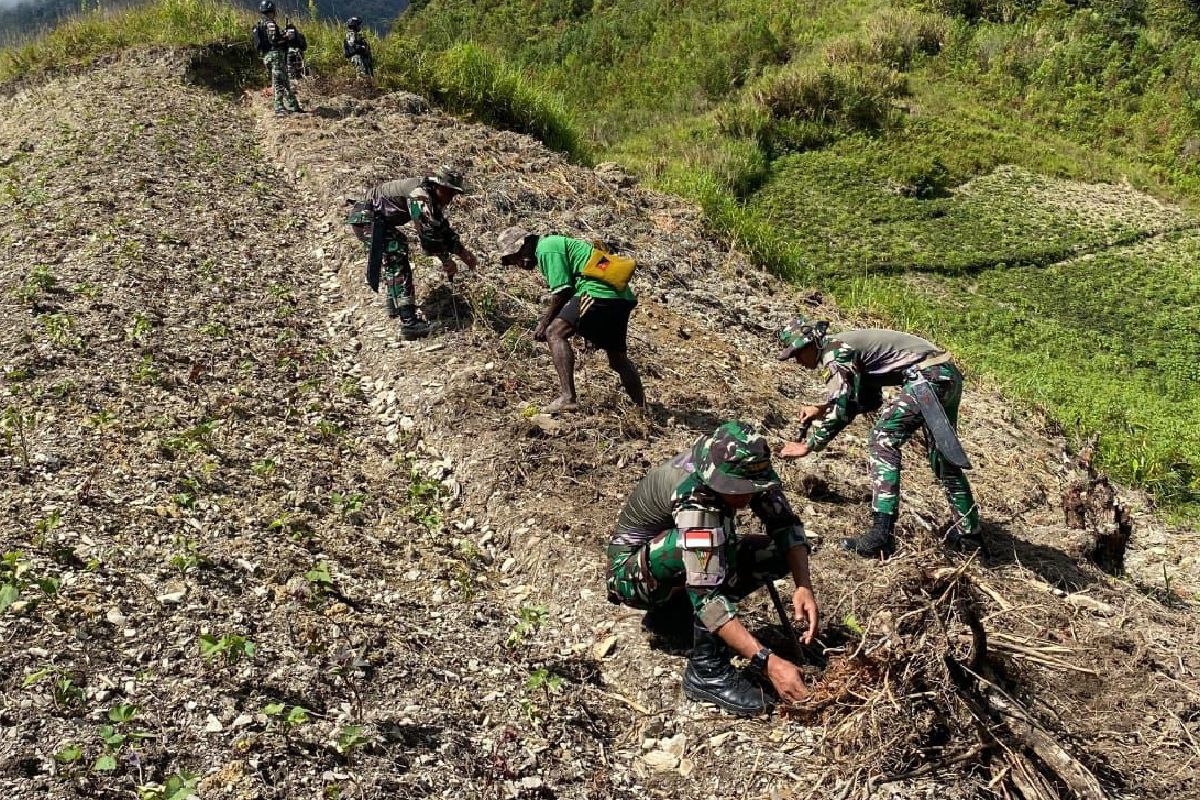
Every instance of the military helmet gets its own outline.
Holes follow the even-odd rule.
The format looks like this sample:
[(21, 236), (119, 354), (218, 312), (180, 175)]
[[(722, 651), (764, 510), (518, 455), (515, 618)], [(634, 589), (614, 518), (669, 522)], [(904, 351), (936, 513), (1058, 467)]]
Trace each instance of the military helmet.
[(810, 343), (815, 343), (820, 347), (828, 331), (828, 322), (822, 321), (813, 321), (801, 316), (792, 320), (779, 331), (778, 336), (785, 346), (776, 357), (780, 360), (788, 360)]
[(448, 165), (442, 165), (429, 180), (433, 183), (447, 188), (457, 193), (461, 193), (465, 192), (465, 187), (464, 176), (462, 172)]
[(734, 420), (723, 423), (710, 435), (701, 436), (692, 446), (692, 459), (695, 473), (707, 486), (722, 494), (752, 494), (770, 490), (781, 486), (781, 480), (772, 465), (770, 448), (765, 438), (756, 432), (749, 423)]
[(529, 231), (519, 226), (514, 226), (506, 229), (499, 234), (497, 247), (501, 258), (502, 259), (515, 255), (520, 252), (529, 236), (531, 235)]
[(357, 31), (361, 29), (362, 23), (362, 19), (356, 16), (352, 16), (347, 22), (347, 28), (353, 31)]
[(276, 11), (275, 3), (270, 0), (262, 0), (259, 4), (259, 12), (265, 14)]

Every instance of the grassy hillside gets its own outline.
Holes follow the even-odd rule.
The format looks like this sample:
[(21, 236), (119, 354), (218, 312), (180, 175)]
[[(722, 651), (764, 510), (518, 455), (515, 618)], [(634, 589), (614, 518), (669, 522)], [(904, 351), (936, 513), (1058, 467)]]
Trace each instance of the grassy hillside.
[(1197, 218), (1183, 211), (1200, 197), (1200, 42), (1195, 38), (1197, 5), (1177, 0), (983, 3), (936, 0), (922, 4), (779, 2), (473, 2), (434, 0), (414, 7), (398, 34), (418, 40), (427, 54), (474, 46), (523, 71), (526, 78), (564, 101), (592, 156), (622, 160), (656, 183), (700, 199), (713, 222), (771, 268), (832, 293), (844, 305), (935, 336), (1023, 400), (1044, 408), (1078, 436), (1099, 435), (1105, 468), (1154, 490), (1162, 501), (1183, 512), (1196, 511), (1200, 457), (1199, 284), (1194, 273)]

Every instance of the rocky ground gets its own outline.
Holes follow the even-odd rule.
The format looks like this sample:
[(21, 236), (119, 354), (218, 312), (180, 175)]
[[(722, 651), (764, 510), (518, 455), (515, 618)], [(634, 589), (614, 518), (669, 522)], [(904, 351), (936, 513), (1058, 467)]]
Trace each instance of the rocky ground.
[[(263, 96), (229, 97), (193, 83), (188, 54), (148, 51), (86, 73), (15, 89), (0, 128), (1, 391), (0, 515), (0, 785), (6, 797), (183, 797), (189, 787), (204, 798), (329, 797), (862, 797), (1093, 796), (1082, 769), (1105, 796), (1146, 797), (1200, 792), (1200, 697), (1195, 534), (1166, 528), (1137, 495), (1121, 493), (1136, 522), (1124, 579), (1110, 578), (1082, 558), (1091, 534), (1065, 527), (1061, 496), (1078, 474), (1060, 439), (984, 384), (970, 384), (962, 431), (988, 527), (989, 554), (963, 563), (935, 544), (946, 506), (913, 450), (905, 478), (904, 551), (885, 566), (850, 558), (828, 544), (866, 524), (865, 424), (856, 424), (821, 456), (781, 468), (817, 547), (813, 570), (825, 620), (821, 647), (805, 658), (815, 695), (807, 707), (759, 720), (741, 721), (681, 698), (682, 649), (644, 637), (637, 614), (604, 601), (602, 549), (620, 504), (643, 470), (728, 417), (749, 419), (782, 438), (818, 381), (772, 360), (771, 330), (798, 310), (838, 316), (815, 291), (801, 294), (752, 269), (738, 253), (705, 237), (695, 208), (636, 187), (619, 169), (574, 167), (525, 137), (451, 119), (409, 94), (375, 97), (360, 87), (302, 86), (311, 115), (276, 119)], [(531, 335), (542, 291), (531, 274), (506, 272), (495, 262), (494, 232), (513, 223), (607, 241), (640, 257), (632, 348), (653, 402), (649, 414), (627, 406), (601, 355), (578, 359), (583, 414), (551, 419), (539, 411), (555, 395), (552, 365)], [(466, 167), (474, 188), (450, 212), (482, 266), (448, 284), (430, 259), (417, 257), (418, 292), (440, 335), (406, 343), (362, 280), (363, 251), (341, 223), (343, 198), (385, 178), (423, 173), (448, 160)], [(764, 637), (787, 648), (760, 598), (750, 616)], [(1057, 770), (1031, 729), (1058, 743), (1067, 767)], [(971, 632), (987, 631), (986, 659)]]

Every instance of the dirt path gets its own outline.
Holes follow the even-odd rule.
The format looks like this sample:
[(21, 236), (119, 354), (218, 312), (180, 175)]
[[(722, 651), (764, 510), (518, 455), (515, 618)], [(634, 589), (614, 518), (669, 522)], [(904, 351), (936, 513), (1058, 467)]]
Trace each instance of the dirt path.
[[(604, 602), (601, 550), (622, 499), (644, 469), (733, 415), (785, 431), (813, 381), (772, 361), (770, 331), (805, 301), (704, 237), (694, 208), (623, 184), (618, 173), (574, 168), (525, 137), (461, 123), (400, 94), (370, 100), (309, 90), (310, 117), (276, 119), (259, 97), (243, 104), (179, 82), (186, 58), (148, 55), (19, 94), (0, 132), (0, 280), (3, 284), (3, 404), (33, 419), (27, 443), (3, 450), (3, 551), (20, 551), (20, 600), (1, 615), (0, 784), (12, 797), (128, 797), (183, 770), (195, 774), (201, 797), (565, 797), (856, 796), (976, 796), (992, 776), (982, 760), (877, 786), (921, 763), (914, 754), (971, 750), (929, 695), (892, 697), (893, 719), (855, 702), (839, 685), (875, 696), (900, 655), (827, 673), (828, 703), (804, 718), (737, 721), (680, 697), (683, 654), (650, 646), (636, 615)], [(982, 386), (970, 387), (963, 431), (993, 539), (991, 559), (963, 570), (993, 641), (1004, 684), (1113, 791), (1132, 796), (1196, 792), (1200, 758), (1195, 617), (1078, 562), (1057, 502), (1068, 479), (1055, 441)], [(530, 338), (540, 293), (530, 276), (502, 272), (491, 251), (495, 230), (514, 223), (613, 241), (641, 257), (633, 350), (655, 404), (648, 417), (626, 407), (600, 356), (580, 358), (581, 415), (552, 421), (536, 413), (555, 393), (550, 359)], [(361, 279), (363, 252), (340, 223), (342, 196), (380, 179), (424, 172), (448, 159), (464, 163), (477, 190), (454, 205), (451, 217), (486, 265), (448, 287), (428, 259), (418, 258), (418, 296), (446, 330), (434, 339), (405, 344)], [(959, 568), (931, 542), (945, 505), (913, 452), (905, 486), (906, 554), (881, 568), (820, 547), (813, 565), (836, 664), (858, 637), (898, 654), (930, 630), (886, 626), (888, 597), (915, 603), (928, 573)], [(865, 524), (864, 426), (857, 424), (821, 459), (783, 469), (811, 534), (827, 544)], [(899, 761), (857, 767), (880, 746), (870, 721), (915, 741)], [(297, 705), (311, 713), (290, 727), (283, 719)], [(114, 771), (88, 769), (111, 754)]]

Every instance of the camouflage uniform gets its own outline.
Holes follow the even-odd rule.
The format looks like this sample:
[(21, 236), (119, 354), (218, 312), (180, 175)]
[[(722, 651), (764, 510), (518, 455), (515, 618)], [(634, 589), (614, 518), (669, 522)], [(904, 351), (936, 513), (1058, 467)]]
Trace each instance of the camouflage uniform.
[[(780, 487), (765, 440), (744, 423), (727, 422), (712, 435), (699, 438), (692, 448), (651, 469), (635, 488), (618, 518), (617, 530), (607, 549), (608, 565), (607, 585), (609, 601), (647, 610), (664, 604), (678, 591), (687, 591), (697, 624), (713, 632), (737, 616), (737, 603), (764, 583), (789, 574), (785, 553), (794, 546), (808, 546), (801, 521), (792, 511)], [(765, 526), (767, 535), (737, 536), (734, 511), (719, 494), (754, 494), (749, 507)], [(732, 473), (725, 462), (757, 453), (748, 471), (743, 467)]]
[[(828, 411), (810, 429), (805, 443), (813, 453), (821, 450), (860, 413), (877, 410), (883, 404), (882, 387), (901, 386), (899, 394), (883, 409), (869, 436), (869, 455), (873, 511), (895, 517), (898, 512), (901, 469), (901, 448), (925, 422), (911, 386), (918, 375), (925, 377), (941, 403), (951, 424), (956, 427), (962, 388), (962, 374), (945, 351), (919, 337), (883, 329), (855, 330), (829, 335), (799, 319), (780, 334), (790, 349), (800, 342), (815, 341), (820, 351), (820, 365), (826, 370)], [(927, 430), (922, 439), (931, 467), (956, 514), (957, 534), (976, 537), (979, 527), (979, 515), (966, 474), (932, 447), (932, 439)]]
[(263, 16), (258, 24), (263, 28), (265, 38), (272, 48), (263, 57), (263, 64), (269, 68), (271, 75), (275, 111), (279, 112), (288, 111), (297, 112), (301, 110), (298, 102), (292, 90), (287, 70), (287, 56), (288, 42), (280, 25), (269, 17)]
[(435, 178), (412, 178), (386, 182), (371, 189), (364, 200), (355, 205), (347, 221), (353, 228), (357, 237), (369, 247), (374, 223), (386, 226), (382, 274), (389, 310), (404, 319), (415, 316), (415, 288), (410, 259), (409, 242), (400, 227), (411, 221), (417, 229), (419, 243), (426, 254), (442, 256), (457, 253), (463, 250), (460, 239), (445, 217), (443, 208), (437, 204), (432, 186)]
[(361, 77), (373, 77), (373, 60), (369, 44), (361, 31), (348, 30), (345, 35), (343, 48), (345, 57), (349, 59), (356, 69), (357, 75)]

